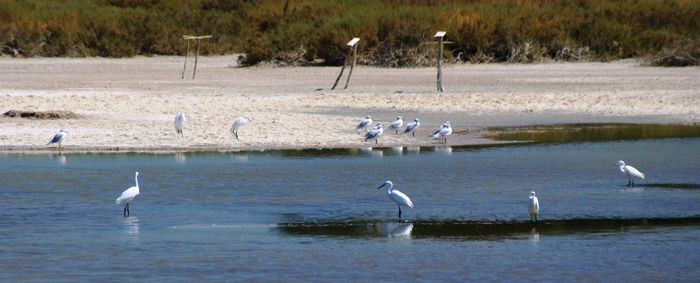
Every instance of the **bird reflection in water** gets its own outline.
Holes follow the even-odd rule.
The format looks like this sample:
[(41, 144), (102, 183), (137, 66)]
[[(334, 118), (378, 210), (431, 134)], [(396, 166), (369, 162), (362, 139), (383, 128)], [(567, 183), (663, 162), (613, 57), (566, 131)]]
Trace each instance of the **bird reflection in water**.
[(381, 229), (382, 233), (391, 238), (407, 239), (411, 239), (411, 234), (414, 226), (412, 223), (392, 222), (386, 222), (381, 225)]

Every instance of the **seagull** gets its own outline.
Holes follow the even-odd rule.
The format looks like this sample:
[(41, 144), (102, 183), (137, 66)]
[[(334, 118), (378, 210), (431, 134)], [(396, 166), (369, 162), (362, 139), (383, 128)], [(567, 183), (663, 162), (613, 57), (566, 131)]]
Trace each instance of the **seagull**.
[(249, 117), (245, 116), (240, 116), (242, 117), (237, 117), (234, 121), (230, 129), (230, 132), (234, 135), (237, 140), (239, 140), (238, 131), (239, 128), (250, 121), (252, 121)]
[(59, 132), (57, 132), (47, 144), (48, 145), (56, 143), (58, 143), (59, 149), (60, 150), (62, 146), (62, 142), (66, 134), (68, 134), (69, 133), (62, 129), (60, 129)]
[(366, 116), (366, 118), (362, 119), (358, 125), (356, 127), (356, 131), (358, 131), (369, 126), (373, 121), (371, 116)]
[(420, 128), (420, 123), (418, 118), (417, 118), (412, 122), (407, 124), (407, 125), (404, 131), (403, 132), (404, 134), (407, 133), (411, 132), (413, 137), (414, 135), (415, 137), (415, 131), (419, 126)]
[(175, 117), (174, 122), (174, 127), (177, 134), (182, 136), (183, 138), (184, 136), (184, 135), (183, 131), (186, 120), (186, 119), (185, 115), (181, 112), (178, 112)]
[(378, 137), (382, 135), (384, 130), (383, 131), (383, 127), (381, 123), (377, 123), (376, 126), (371, 129), (365, 134), (364, 138), (364, 142), (374, 139), (376, 144), (378, 144)]
[(403, 120), (401, 116), (397, 116), (396, 120), (392, 122), (389, 126), (389, 130), (390, 129), (396, 130), (395, 131), (398, 136), (398, 129), (403, 126)]
[(122, 203), (126, 203), (124, 210), (124, 216), (125, 218), (129, 216), (129, 204), (135, 197), (139, 195), (139, 189), (138, 178), (139, 172), (135, 172), (135, 186), (131, 187), (124, 191), (122, 193), (116, 200), (116, 205), (121, 205)]
[(408, 196), (401, 192), (393, 189), (393, 183), (387, 180), (384, 184), (376, 189), (379, 189), (385, 186), (388, 186), (387, 194), (389, 199), (390, 199), (397, 205), (399, 210), (398, 214), (399, 220), (401, 217), (401, 206), (406, 206), (411, 208), (415, 207)]
[(618, 166), (620, 171), (627, 176), (629, 180), (628, 187), (634, 187), (635, 183), (634, 182), (634, 177), (642, 179), (645, 179), (645, 174), (639, 171), (635, 168), (629, 165), (626, 165), (624, 161), (621, 160), (617, 162), (617, 166)]
[(531, 218), (531, 222), (532, 222), (534, 218), (534, 222), (537, 222), (537, 219), (539, 211), (539, 204), (537, 196), (536, 198), (536, 193), (533, 191), (531, 191), (529, 197), (529, 214)]
[(434, 138), (440, 138), (442, 143), (447, 143), (447, 141), (446, 137), (452, 134), (452, 128), (449, 121), (446, 121), (441, 127), (441, 128), (434, 132), (431, 136)]

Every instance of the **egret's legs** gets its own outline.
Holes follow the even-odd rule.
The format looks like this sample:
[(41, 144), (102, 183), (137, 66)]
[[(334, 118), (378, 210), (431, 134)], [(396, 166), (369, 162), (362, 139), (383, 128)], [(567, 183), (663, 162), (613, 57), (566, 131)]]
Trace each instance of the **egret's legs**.
[(129, 203), (127, 203), (124, 209), (124, 216), (125, 218), (129, 216)]
[(401, 218), (401, 211), (400, 204), (398, 207), (399, 211), (398, 216), (400, 220)]

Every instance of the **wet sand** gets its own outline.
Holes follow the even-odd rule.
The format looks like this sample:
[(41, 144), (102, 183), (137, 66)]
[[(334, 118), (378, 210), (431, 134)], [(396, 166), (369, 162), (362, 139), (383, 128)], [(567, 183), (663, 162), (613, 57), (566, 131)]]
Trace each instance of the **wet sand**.
[[(481, 138), (482, 129), (486, 127), (573, 123), (665, 123), (684, 124), (700, 122), (700, 68), (661, 68), (643, 67), (631, 60), (606, 63), (563, 63), (520, 65), (495, 64), (475, 65), (448, 65), (444, 70), (445, 93), (435, 92), (435, 68), (392, 69), (361, 67), (355, 69), (348, 89), (334, 90), (330, 90), (340, 67), (270, 67), (235, 68), (235, 56), (201, 57), (197, 67), (197, 79), (191, 79), (192, 61), (189, 62), (186, 79), (181, 78), (184, 57), (144, 57), (124, 59), (87, 58), (40, 58), (24, 59), (0, 58), (0, 111), (18, 110), (33, 111), (66, 110), (82, 115), (79, 119), (47, 120), (0, 117), (0, 152), (55, 150), (47, 142), (60, 128), (70, 132), (63, 144), (66, 151), (222, 151), (310, 148), (362, 147), (375, 145), (362, 142), (362, 134), (355, 133), (354, 126), (367, 114), (386, 125), (400, 115), (407, 121), (420, 117), (423, 124), (416, 136), (396, 135), (388, 131), (380, 138), (378, 146), (412, 146), (438, 144), (428, 135), (448, 119), (455, 131), (468, 133), (449, 137), (448, 145), (480, 144), (494, 142)], [(228, 132), (233, 120), (243, 114), (254, 120), (240, 129), (240, 142)], [(188, 118), (183, 138), (178, 138), (173, 128), (174, 114), (183, 111)]]

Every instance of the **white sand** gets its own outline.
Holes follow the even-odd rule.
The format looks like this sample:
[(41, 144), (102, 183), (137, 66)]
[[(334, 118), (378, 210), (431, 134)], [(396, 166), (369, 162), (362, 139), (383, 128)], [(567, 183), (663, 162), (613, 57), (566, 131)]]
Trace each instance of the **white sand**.
[[(64, 128), (70, 133), (64, 142), (67, 149), (85, 151), (114, 150), (234, 150), (280, 148), (367, 147), (353, 127), (365, 114), (383, 122), (389, 122), (401, 114), (407, 122), (416, 117), (422, 118), (423, 124), (416, 138), (386, 133), (380, 140), (381, 146), (436, 144), (427, 136), (445, 120), (451, 120), (455, 131), (493, 126), (587, 122), (689, 123), (700, 121), (700, 68), (663, 68), (641, 67), (635, 62), (514, 65), (452, 65), (444, 69), (445, 93), (435, 92), (435, 68), (391, 69), (360, 67), (355, 69), (348, 89), (343, 91), (344, 77), (340, 84), (341, 90), (330, 90), (340, 67), (277, 68), (271, 67), (233, 68), (235, 56), (199, 58), (196, 80), (191, 80), (192, 60), (185, 79), (180, 79), (184, 57), (163, 57), (120, 59), (89, 58), (85, 59), (45, 58), (22, 59), (0, 58), (0, 112), (11, 110), (70, 110), (84, 117), (72, 120), (40, 120), (0, 117), (0, 151), (47, 150), (45, 144), (58, 129)], [(228, 131), (233, 119), (241, 115), (247, 115), (254, 120), (240, 129), (241, 141), (236, 141)], [(173, 126), (174, 114), (183, 111), (188, 118), (184, 139), (177, 138)], [(474, 136), (452, 137), (450, 144), (480, 143), (485, 141)]]

